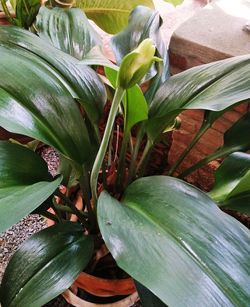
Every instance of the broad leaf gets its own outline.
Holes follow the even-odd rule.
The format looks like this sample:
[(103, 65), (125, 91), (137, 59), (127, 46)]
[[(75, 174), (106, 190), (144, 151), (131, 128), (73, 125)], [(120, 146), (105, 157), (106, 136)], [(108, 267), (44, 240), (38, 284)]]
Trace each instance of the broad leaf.
[(139, 6), (134, 9), (129, 18), (129, 25), (120, 33), (114, 36), (111, 40), (113, 50), (115, 54), (117, 63), (120, 64), (123, 57), (136, 48), (144, 39), (151, 38), (156, 46), (157, 50), (156, 56), (160, 57), (163, 61), (163, 63), (157, 63), (153, 65), (148, 73), (145, 78), (145, 80), (149, 80), (155, 76), (155, 77), (151, 83), (150, 87), (146, 94), (146, 96), (149, 101), (150, 102), (160, 84), (166, 80), (169, 76), (169, 65), (167, 48), (161, 35), (160, 28), (162, 24), (162, 20), (158, 12), (147, 7)]
[(237, 152), (237, 153), (232, 154), (226, 158), (218, 169), (215, 174), (215, 184), (212, 190), (208, 193), (215, 201), (219, 202), (219, 206), (234, 209), (243, 213), (250, 214), (250, 155), (246, 153)]
[(222, 212), (214, 202), (206, 194), (194, 187), (180, 180), (171, 177), (156, 176), (139, 179), (129, 186), (121, 203), (112, 197), (106, 191), (101, 193), (98, 203), (98, 218), (100, 229), (106, 244), (119, 266), (147, 288), (168, 306), (248, 306), (250, 297), (250, 285), (249, 281), (250, 267), (250, 234), (248, 229), (233, 218)]
[(0, 232), (2, 232), (20, 220), (31, 212), (44, 202), (57, 188), (61, 182), (62, 178), (53, 179), (49, 174), (45, 161), (32, 151), (22, 146), (2, 141), (0, 143), (0, 209)]
[(114, 70), (118, 70), (120, 68), (114, 64), (109, 60), (106, 58), (101, 49), (99, 46), (96, 46), (92, 48), (80, 62), (79, 64), (84, 65), (98, 65), (111, 68)]
[(216, 111), (221, 111), (231, 107), (236, 104), (250, 98), (250, 89), (249, 85), (250, 79), (250, 55), (245, 55), (227, 59), (209, 64), (202, 65), (188, 70), (171, 77), (159, 88), (150, 106), (150, 111), (149, 116), (151, 120), (148, 126), (148, 132), (152, 139), (158, 136), (159, 132), (181, 112), (186, 109), (200, 109)]
[(128, 17), (130, 13), (136, 6), (140, 5), (144, 5), (153, 8), (154, 6), (153, 1), (149, 0), (129, 0), (125, 1), (109, 0), (76, 0), (76, 6), (82, 9), (86, 13), (87, 17), (91, 19), (100, 27), (105, 31), (112, 34), (116, 33), (122, 30), (128, 23)]
[(6, 76), (0, 80), (0, 125), (9, 131), (26, 135), (39, 140), (54, 147), (63, 154), (73, 160), (82, 163), (89, 158), (90, 148), (90, 143), (85, 125), (79, 111), (78, 107), (60, 76), (53, 71), (41, 58), (30, 52), (20, 47), (11, 47), (0, 43), (0, 75)]
[(39, 37), (49, 42), (57, 48), (67, 53), (80, 60), (82, 60), (84, 57), (94, 46), (99, 45), (101, 46), (101, 40), (98, 34), (90, 24), (87, 18), (83, 12), (79, 9), (75, 8), (68, 9), (58, 8), (49, 9), (45, 7), (41, 7), (37, 16), (36, 21), (36, 26)]
[(12, 27), (0, 26), (0, 45), (9, 45), (12, 51), (19, 50), (21, 48), (26, 50), (29, 54), (28, 57), (32, 57), (32, 53), (43, 62), (46, 67), (50, 67), (53, 72), (64, 84), (70, 90), (73, 97), (79, 99), (92, 122), (98, 123), (100, 116), (102, 112), (103, 106), (106, 101), (106, 92), (103, 84), (95, 71), (85, 65), (78, 65), (79, 61), (73, 57), (59, 50), (30, 32), (21, 29), (16, 27)]
[(82, 227), (76, 223), (66, 222), (68, 223), (59, 224), (46, 229), (34, 235), (26, 241), (14, 255), (11, 259), (6, 269), (0, 290), (0, 299), (2, 307), (31, 306), (41, 306), (49, 301), (67, 289), (86, 266), (91, 258), (93, 251), (93, 242), (92, 238), (84, 236)]

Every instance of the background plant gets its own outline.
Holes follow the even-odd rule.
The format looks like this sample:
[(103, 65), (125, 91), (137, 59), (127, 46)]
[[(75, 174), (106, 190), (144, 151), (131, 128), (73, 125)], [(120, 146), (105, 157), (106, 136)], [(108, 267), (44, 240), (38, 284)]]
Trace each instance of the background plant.
[[(22, 246), (12, 259), (6, 270), (1, 287), (1, 302), (3, 306), (41, 306), (68, 288), (80, 272), (84, 270), (97, 248), (94, 244), (100, 231), (105, 243), (119, 266), (137, 281), (138, 290), (145, 306), (149, 299), (166, 305), (219, 306), (247, 306), (249, 299), (249, 231), (241, 224), (221, 211), (211, 197), (182, 180), (166, 176), (144, 176), (151, 151), (163, 137), (165, 132), (175, 128), (178, 123), (177, 117), (184, 109), (201, 109), (206, 111), (202, 130), (194, 140), (192, 146), (207, 128), (226, 110), (250, 98), (249, 79), (250, 55), (228, 59), (194, 68), (169, 78), (166, 50), (159, 31), (161, 20), (158, 13), (146, 7), (137, 7), (131, 14), (130, 26), (111, 40), (118, 64), (122, 66), (129, 59), (134, 67), (133, 60), (142, 52), (134, 49), (148, 38), (153, 41), (156, 48), (156, 56), (162, 58), (161, 62), (154, 63), (142, 80), (136, 79), (136, 83), (149, 82), (145, 95), (138, 84), (125, 86), (121, 95), (119, 88), (121, 77), (129, 78), (127, 74), (104, 58), (99, 50), (100, 40), (84, 15), (79, 9), (41, 8), (35, 26), (37, 35), (16, 27), (0, 27), (0, 71), (5, 77), (0, 80), (0, 124), (7, 130), (27, 135), (53, 147), (61, 154), (59, 175), (53, 178), (47, 172), (46, 166), (38, 154), (21, 145), (1, 141), (0, 230), (3, 231), (35, 209), (48, 217), (47, 208), (52, 207), (57, 214), (51, 217), (56, 221), (56, 225), (35, 235)], [(242, 176), (229, 176), (223, 183), (226, 159), (218, 171), (216, 186), (210, 195), (223, 206), (237, 195), (246, 196), (248, 192), (247, 185), (248, 164), (246, 156), (242, 161), (243, 169)], [(224, 145), (214, 157), (229, 155), (235, 151), (245, 151), (249, 149), (249, 142), (245, 132), (249, 124), (249, 113), (237, 122), (225, 135)], [(116, 133), (114, 104), (119, 110), (119, 116), (124, 122), (119, 128), (124, 133), (119, 158), (115, 159), (115, 151), (112, 147), (112, 140)], [(111, 144), (107, 149), (102, 146), (103, 142), (101, 126), (107, 97), (112, 101), (105, 136)], [(72, 187), (80, 188), (84, 202), (82, 211), (75, 207)], [(96, 65), (105, 65), (105, 79), (97, 73)], [(98, 180), (90, 188), (90, 176), (99, 173)], [(68, 221), (70, 214), (76, 214), (79, 222), (74, 224)], [(61, 182), (69, 189), (65, 196), (59, 188)], [(131, 156), (130, 160), (123, 159), (128, 152)], [(62, 204), (58, 205), (56, 197), (61, 198)], [(19, 280), (14, 279), (18, 271)], [(104, 151), (99, 156), (100, 148)]]

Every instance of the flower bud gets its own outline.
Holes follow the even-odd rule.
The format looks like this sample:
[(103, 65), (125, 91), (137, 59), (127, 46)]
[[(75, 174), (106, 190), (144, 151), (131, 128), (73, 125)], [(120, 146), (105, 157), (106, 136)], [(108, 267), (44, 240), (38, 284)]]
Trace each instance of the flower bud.
[(122, 61), (121, 64), (118, 75), (117, 86), (122, 88), (127, 89), (131, 87), (140, 82), (140, 81), (148, 71), (154, 61), (158, 62), (163, 61), (159, 58), (154, 56), (155, 52), (155, 47), (151, 39), (144, 39), (137, 48), (125, 56)]

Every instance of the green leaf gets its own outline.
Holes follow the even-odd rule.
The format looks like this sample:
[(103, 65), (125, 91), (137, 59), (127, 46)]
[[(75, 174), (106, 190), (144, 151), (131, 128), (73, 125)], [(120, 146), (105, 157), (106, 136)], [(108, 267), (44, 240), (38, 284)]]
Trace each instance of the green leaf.
[(217, 170), (215, 174), (215, 184), (212, 190), (207, 194), (216, 201), (219, 202), (219, 206), (237, 210), (243, 213), (250, 214), (250, 160), (250, 155), (246, 153), (236, 152), (227, 157), (220, 166)]
[(56, 225), (46, 229), (34, 235), (26, 241), (14, 255), (11, 259), (6, 269), (0, 290), (1, 303), (3, 307), (17, 307), (15, 306), (25, 307), (30, 306), (35, 307), (39, 307), (48, 302), (71, 286), (75, 279), (86, 266), (91, 258), (93, 251), (93, 241), (91, 237), (84, 236), (82, 227), (76, 223), (68, 222)]
[(138, 179), (129, 186), (121, 203), (112, 197), (106, 192), (102, 192), (98, 201), (98, 206), (97, 210), (100, 229), (106, 244), (119, 266), (169, 306), (249, 306), (250, 290), (249, 278), (250, 270), (250, 239), (249, 230), (233, 218), (222, 212), (214, 202), (204, 193), (198, 189), (176, 178), (159, 176)]
[(244, 55), (199, 66), (178, 74), (169, 78), (158, 90), (150, 106), (148, 131), (152, 139), (156, 138), (169, 121), (170, 122), (180, 113), (186, 109), (199, 109), (215, 111), (222, 111), (250, 98), (250, 90), (249, 86), (250, 76), (250, 55)]
[(0, 143), (0, 209), (0, 233), (4, 231), (30, 213), (45, 201), (58, 187), (62, 179), (61, 177), (54, 179), (49, 175), (45, 161), (32, 151), (22, 146), (2, 141)]
[(125, 112), (125, 130), (130, 131), (134, 125), (138, 123), (147, 119), (148, 117), (148, 106), (145, 98), (142, 92), (142, 91), (138, 85), (136, 85), (126, 91), (125, 101), (127, 102), (123, 103)]
[(41, 1), (39, 0), (17, 0), (15, 4), (16, 16), (16, 21), (18, 25), (27, 29), (31, 26), (33, 22), (34, 22), (37, 15), (40, 7), (41, 5)]
[(166, 304), (165, 304), (157, 297), (140, 283), (136, 281), (134, 281), (141, 301), (143, 307), (166, 307)]
[(130, 13), (136, 6), (140, 5), (144, 5), (153, 8), (154, 6), (153, 1), (149, 0), (129, 0), (125, 1), (109, 0), (101, 0), (103, 1), (95, 0), (77, 0), (75, 6), (80, 8), (84, 11), (88, 18), (92, 19), (94, 22), (106, 32), (113, 34), (118, 32), (122, 30), (128, 23), (128, 17)]
[[(148, 106), (142, 91), (138, 85), (136, 85), (126, 90), (126, 94), (123, 99), (123, 104), (125, 120), (125, 131), (130, 131), (134, 125), (148, 118)], [(116, 88), (116, 84), (118, 72), (106, 66), (105, 70), (105, 74), (114, 88)]]
[(89, 159), (90, 147), (90, 143), (87, 131), (77, 105), (65, 85), (60, 76), (53, 71), (41, 58), (20, 47), (1, 46), (0, 42), (0, 74), (6, 76), (0, 80), (0, 125), (9, 131), (26, 135), (39, 140), (54, 147), (63, 154), (73, 160), (82, 163)]
[(52, 9), (49, 9), (45, 7), (41, 7), (37, 16), (36, 21), (36, 26), (39, 37), (49, 42), (54, 46), (59, 49), (67, 53), (80, 60), (82, 60), (84, 57), (94, 46), (99, 45), (101, 46), (101, 40), (98, 34), (90, 24), (85, 14), (81, 10), (76, 8), (66, 9), (56, 7)]
[(146, 94), (147, 100), (150, 102), (160, 84), (164, 82), (169, 76), (169, 65), (167, 48), (161, 34), (160, 29), (162, 24), (162, 20), (158, 12), (147, 7), (139, 6), (134, 9), (130, 15), (129, 20), (129, 25), (120, 33), (114, 36), (111, 40), (112, 48), (114, 52), (116, 59), (117, 63), (120, 64), (124, 56), (126, 55), (136, 48), (144, 40), (148, 38), (152, 39), (157, 49), (156, 56), (160, 57), (163, 61), (163, 63), (158, 63), (154, 64), (146, 75), (145, 80), (149, 80), (155, 76), (155, 77), (151, 82), (150, 88)]
[(111, 68), (114, 70), (118, 70), (120, 68), (114, 64), (106, 58), (101, 49), (99, 46), (94, 46), (96, 47), (93, 47), (79, 63), (79, 64), (86, 65), (98, 65)]
[(27, 57), (40, 59), (49, 70), (49, 68), (71, 93), (74, 98), (79, 99), (92, 123), (93, 122), (97, 124), (102, 113), (103, 106), (106, 101), (106, 92), (103, 84), (96, 72), (86, 65), (78, 65), (79, 61), (73, 57), (59, 50), (30, 32), (24, 30), (19, 28), (13, 27), (0, 26), (0, 45), (9, 46), (13, 51), (23, 49), (28, 52)]

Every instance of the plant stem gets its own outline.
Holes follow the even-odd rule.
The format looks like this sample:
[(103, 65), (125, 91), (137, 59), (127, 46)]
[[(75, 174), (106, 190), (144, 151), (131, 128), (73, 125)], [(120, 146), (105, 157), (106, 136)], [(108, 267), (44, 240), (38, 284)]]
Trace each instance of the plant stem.
[(139, 177), (143, 176), (144, 172), (145, 172), (145, 168), (151, 153), (151, 151), (153, 147), (152, 141), (151, 141), (148, 139), (145, 147), (141, 158), (137, 167), (137, 172)]
[(52, 203), (51, 207), (54, 211), (58, 219), (59, 223), (63, 223), (63, 220), (61, 212), (56, 208), (55, 203), (55, 199), (53, 199), (53, 203)]
[(72, 209), (72, 213), (74, 213), (78, 218), (81, 223), (87, 228), (89, 227), (89, 226), (86, 221), (84, 215), (78, 210), (73, 202), (66, 196), (58, 190), (54, 193), (59, 197), (63, 200), (63, 201), (69, 205), (70, 209)]
[(125, 130), (124, 135), (122, 142), (122, 145), (119, 158), (119, 163), (117, 172), (117, 176), (116, 185), (118, 189), (118, 191), (121, 191), (123, 187), (122, 186), (124, 182), (124, 174), (125, 170), (126, 156), (127, 146), (129, 141), (130, 135), (130, 131), (126, 131)]
[(47, 211), (45, 211), (41, 213), (41, 215), (48, 219), (53, 220), (55, 222), (59, 222), (59, 220), (57, 216)]
[(195, 136), (186, 148), (178, 158), (171, 168), (170, 169), (167, 174), (169, 176), (171, 176), (178, 167), (186, 157), (191, 150), (194, 146), (199, 140), (202, 136), (210, 127), (211, 126), (210, 123), (204, 122), (203, 123), (199, 130)]
[(101, 144), (94, 163), (93, 168), (91, 173), (90, 184), (94, 205), (96, 208), (97, 198), (97, 189), (98, 177), (105, 155), (108, 145), (113, 126), (119, 105), (122, 99), (125, 92), (125, 90), (119, 87), (116, 90), (113, 100), (108, 118), (105, 129)]
[(83, 195), (84, 201), (85, 201), (88, 212), (88, 214), (91, 231), (95, 231), (97, 227), (96, 214), (95, 209), (92, 207), (90, 199), (91, 199), (89, 181), (89, 175), (85, 168), (83, 167), (82, 175), (79, 180), (80, 185)]
[(1, 4), (5, 14), (9, 22), (12, 22), (10, 23), (15, 24), (15, 20), (11, 15), (11, 13), (10, 13), (8, 8), (6, 4), (6, 1), (5, 0), (1, 0)]
[(238, 150), (241, 150), (241, 148), (237, 147), (232, 147), (228, 148), (222, 147), (215, 152), (209, 155), (191, 167), (187, 169), (178, 176), (178, 178), (182, 179), (184, 178), (196, 170), (200, 168), (210, 162), (214, 160), (228, 155)]

